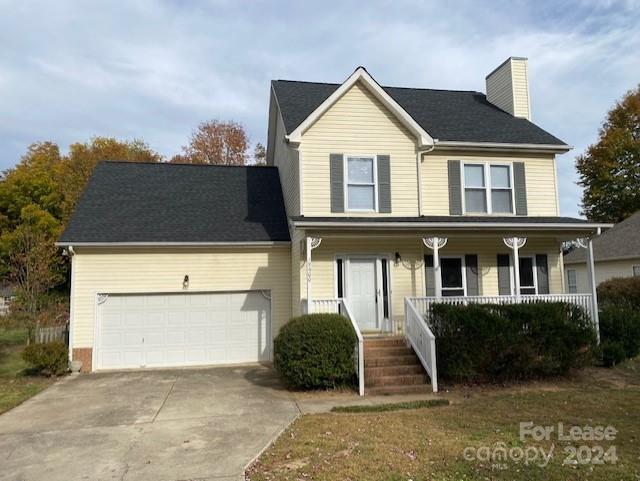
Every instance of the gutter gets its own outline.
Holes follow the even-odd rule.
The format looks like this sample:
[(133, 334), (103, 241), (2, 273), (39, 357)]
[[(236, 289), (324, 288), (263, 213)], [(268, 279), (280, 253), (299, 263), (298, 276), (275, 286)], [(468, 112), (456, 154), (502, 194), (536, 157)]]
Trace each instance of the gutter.
[(449, 149), (472, 150), (485, 149), (492, 150), (515, 151), (526, 150), (531, 152), (546, 153), (566, 153), (574, 147), (566, 144), (561, 145), (551, 144), (527, 144), (483, 142), (440, 141), (435, 144), (436, 149)]
[(73, 246), (78, 247), (219, 247), (223, 248), (280, 247), (288, 246), (292, 243), (289, 241), (264, 241), (242, 242), (78, 242), (64, 241), (58, 242), (54, 245), (61, 247)]

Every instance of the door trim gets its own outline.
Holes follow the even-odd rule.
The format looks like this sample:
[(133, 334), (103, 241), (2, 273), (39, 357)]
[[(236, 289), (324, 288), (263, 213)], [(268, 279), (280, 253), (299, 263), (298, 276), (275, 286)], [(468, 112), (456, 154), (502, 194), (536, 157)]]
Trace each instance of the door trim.
[[(156, 367), (147, 368), (139, 367), (135, 368), (109, 369), (102, 369), (97, 365), (100, 335), (101, 317), (101, 312), (99, 300), (100, 296), (123, 295), (137, 296), (154, 295), (203, 294), (222, 294), (245, 293), (258, 293), (264, 296), (264, 292), (268, 293), (269, 307), (269, 319), (267, 327), (267, 334), (266, 345), (268, 362), (273, 362), (273, 324), (274, 320), (273, 297), (273, 289), (268, 289), (212, 290), (208, 289), (200, 290), (178, 290), (172, 289), (165, 291), (161, 290), (157, 291), (143, 291), (139, 292), (123, 291), (111, 291), (107, 292), (101, 291), (96, 292), (94, 296), (94, 316), (93, 331), (92, 356), (92, 372), (101, 371), (107, 371), (151, 369), (171, 369), (171, 367), (154, 368)], [(226, 364), (194, 364), (174, 367), (178, 369), (182, 367), (210, 366), (221, 366)]]
[[(334, 286), (334, 297), (338, 298), (338, 284), (337, 259), (343, 260), (343, 298), (348, 299), (348, 273), (349, 259), (375, 259), (376, 263), (376, 286), (379, 286), (379, 293), (377, 288), (376, 294), (377, 302), (377, 311), (376, 330), (381, 330), (385, 321), (392, 322), (393, 314), (393, 303), (392, 299), (393, 287), (393, 275), (391, 267), (391, 262), (392, 255), (389, 253), (383, 253), (374, 252), (370, 253), (338, 253), (334, 255), (333, 260)], [(384, 319), (383, 303), (382, 264), (381, 259), (387, 260), (387, 276), (388, 282), (387, 289), (389, 317)]]

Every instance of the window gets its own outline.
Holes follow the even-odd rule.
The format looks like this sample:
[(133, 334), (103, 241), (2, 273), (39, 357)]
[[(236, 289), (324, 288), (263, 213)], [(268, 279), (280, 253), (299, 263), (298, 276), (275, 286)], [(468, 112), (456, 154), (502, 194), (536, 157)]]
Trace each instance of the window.
[(347, 157), (346, 174), (347, 183), (346, 187), (347, 205), (347, 210), (376, 211), (376, 165), (375, 156), (353, 156)]
[(640, 277), (640, 265), (634, 265), (632, 269), (633, 271), (633, 276), (636, 277)]
[(440, 259), (440, 261), (442, 288), (442, 296), (465, 296), (465, 278), (463, 259), (459, 257), (444, 257)]
[(480, 163), (473, 164), (464, 164), (464, 201), (466, 213), (504, 213), (509, 214), (513, 213), (513, 190), (511, 170), (511, 166), (507, 165)]
[(568, 292), (571, 293), (577, 293), (577, 277), (576, 270), (574, 269), (568, 269), (567, 272), (567, 282)]
[(524, 295), (537, 293), (536, 270), (535, 262), (533, 257), (520, 257), (519, 260), (520, 286), (520, 294)]

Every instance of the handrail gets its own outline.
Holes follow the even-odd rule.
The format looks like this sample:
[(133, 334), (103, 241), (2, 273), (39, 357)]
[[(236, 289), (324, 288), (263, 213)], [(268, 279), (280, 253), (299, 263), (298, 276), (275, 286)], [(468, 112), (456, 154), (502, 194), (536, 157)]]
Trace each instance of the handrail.
[(360, 396), (364, 396), (364, 382), (365, 378), (364, 371), (364, 341), (363, 336), (351, 311), (345, 298), (331, 298), (329, 299), (316, 299), (312, 300), (313, 306), (313, 312), (320, 312), (339, 313), (349, 320), (355, 332), (357, 339), (357, 344), (355, 347), (356, 367), (358, 378), (358, 391)]
[(435, 336), (432, 332), (427, 324), (412, 303), (410, 298), (405, 298), (405, 309), (406, 337), (430, 377), (433, 393), (438, 392)]

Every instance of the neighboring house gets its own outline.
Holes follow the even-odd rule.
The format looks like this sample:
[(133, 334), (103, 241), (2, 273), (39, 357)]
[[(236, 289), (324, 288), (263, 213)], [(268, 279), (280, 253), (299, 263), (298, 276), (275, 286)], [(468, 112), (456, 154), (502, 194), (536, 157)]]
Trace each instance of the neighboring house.
[[(595, 279), (596, 285), (612, 278), (640, 276), (640, 213), (639, 211), (593, 239), (593, 250), (595, 262)], [(577, 248), (564, 257), (566, 291), (572, 293), (586, 293), (591, 291), (588, 280), (588, 271), (586, 263), (587, 257), (587, 251), (583, 248)]]
[(272, 81), (268, 131), (267, 167), (231, 167), (161, 164), (102, 163), (96, 170), (60, 242), (72, 252), (71, 343), (73, 357), (84, 361), (85, 370), (227, 363), (271, 360), (272, 339), (290, 318), (303, 312), (342, 311), (362, 333), (405, 333), (429, 373), (435, 377), (433, 338), (421, 317), (430, 302), (568, 300), (592, 309), (592, 297), (564, 295), (561, 242), (587, 236), (608, 225), (559, 216), (556, 157), (571, 147), (531, 122), (526, 59), (509, 58), (486, 78), (488, 95), (477, 92), (381, 87), (362, 66), (341, 84), (283, 81)]
[(12, 302), (15, 297), (15, 290), (11, 285), (5, 284), (0, 286), (0, 316), (3, 316), (9, 313), (10, 306)]

